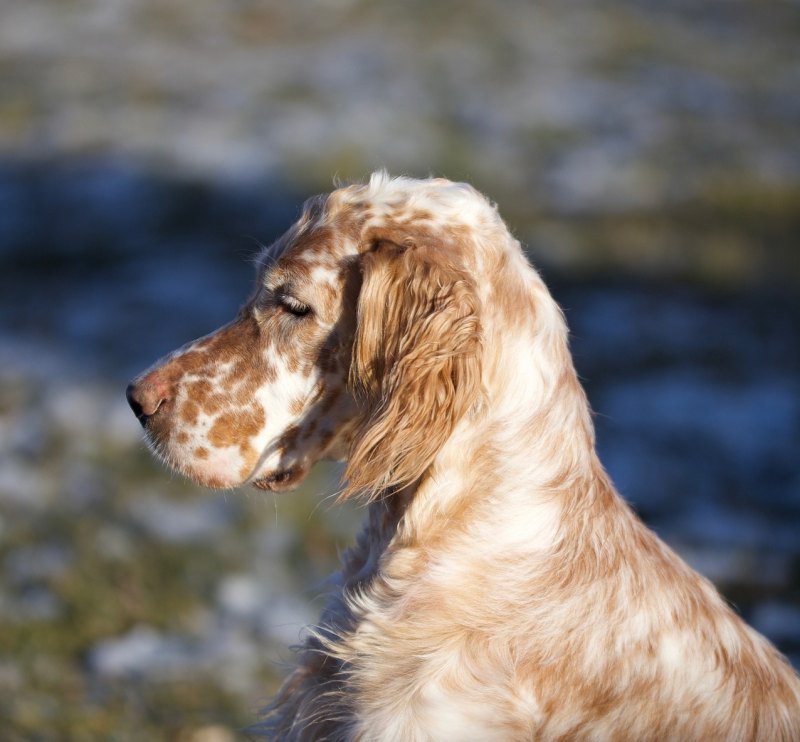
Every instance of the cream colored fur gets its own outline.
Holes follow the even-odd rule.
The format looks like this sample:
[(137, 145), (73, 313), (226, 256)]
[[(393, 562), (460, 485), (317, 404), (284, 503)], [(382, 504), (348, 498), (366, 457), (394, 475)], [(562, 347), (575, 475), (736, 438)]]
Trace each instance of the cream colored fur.
[[(266, 432), (250, 433), (262, 450), (277, 451), (301, 474), (319, 457), (342, 455), (349, 461), (344, 495), (368, 500), (368, 516), (356, 545), (345, 554), (338, 585), (292, 672), (258, 728), (269, 738), (297, 740), (611, 740), (800, 741), (800, 682), (791, 667), (766, 640), (745, 625), (711, 586), (647, 529), (618, 495), (597, 458), (590, 410), (573, 368), (563, 315), (491, 204), (469, 186), (441, 180), (418, 181), (376, 174), (366, 186), (350, 186), (308, 203), (300, 222), (279, 242), (277, 263), (266, 261), (259, 279), (268, 299), (255, 298), (242, 312), (256, 317), (265, 356), (291, 365), (296, 356), (315, 360), (324, 341), (348, 356), (348, 367), (326, 367), (325, 387), (308, 398), (332, 397), (338, 403), (298, 405), (292, 430), (313, 418), (315, 432), (328, 425), (334, 432), (322, 443)], [(269, 297), (286, 274), (301, 275), (305, 301), (317, 311), (314, 319), (274, 319)], [(267, 483), (281, 480), (280, 467), (263, 456), (248, 479)], [(166, 416), (158, 426), (164, 448), (171, 446)], [(282, 346), (263, 339), (271, 327), (280, 327)], [(302, 371), (299, 378), (322, 379), (322, 371)], [(259, 399), (276, 400), (268, 381)], [(315, 281), (320, 271), (332, 293)]]
[[(410, 740), (800, 740), (800, 683), (784, 659), (731, 611), (715, 590), (647, 529), (615, 492), (594, 451), (594, 436), (587, 402), (573, 370), (563, 316), (499, 218), (476, 193), (455, 186), (374, 179), (368, 199), (387, 200), (387, 193), (401, 195), (402, 210), (430, 210), (434, 223), (405, 226), (411, 238), (420, 227), (468, 273), (479, 305), (481, 390), (467, 409), (439, 442), (434, 419), (420, 433), (438, 441), (435, 455), (401, 491), (387, 490), (379, 471), (368, 520), (356, 546), (346, 555), (341, 587), (268, 716), (266, 728), (278, 736), (299, 739)], [(379, 320), (400, 322), (409, 310), (402, 292), (389, 294)], [(388, 210), (388, 226), (403, 232), (403, 217)], [(401, 402), (409, 408), (431, 401), (413, 393)], [(350, 474), (367, 488), (351, 460)], [(449, 211), (439, 206), (454, 191)], [(387, 296), (384, 285), (366, 288)]]

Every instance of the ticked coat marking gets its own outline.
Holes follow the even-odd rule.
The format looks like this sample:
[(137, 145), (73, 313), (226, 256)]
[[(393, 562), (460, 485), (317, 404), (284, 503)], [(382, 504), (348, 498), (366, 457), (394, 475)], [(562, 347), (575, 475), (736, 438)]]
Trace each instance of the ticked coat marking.
[(376, 174), (368, 182), (308, 200), (299, 221), (260, 258), (256, 290), (231, 324), (165, 358), (129, 386), (129, 398), (155, 453), (201, 485), (223, 489), (249, 483), (270, 490), (292, 489), (322, 457), (347, 460), (343, 498), (360, 497), (370, 505), (358, 542), (345, 554), (337, 588), (259, 728), (269, 738), (300, 740), (765, 740), (800, 741), (800, 682), (784, 658), (731, 610), (717, 592), (642, 524), (616, 492), (596, 456), (590, 410), (572, 365), (563, 315), (491, 204), (471, 187), (439, 179), (419, 181)]

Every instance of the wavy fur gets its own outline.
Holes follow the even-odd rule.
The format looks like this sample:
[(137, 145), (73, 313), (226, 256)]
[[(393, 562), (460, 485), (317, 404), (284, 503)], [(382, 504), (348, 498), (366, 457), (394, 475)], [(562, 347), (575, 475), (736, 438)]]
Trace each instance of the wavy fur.
[[(597, 458), (589, 407), (572, 365), (563, 315), (491, 204), (469, 186), (442, 180), (392, 179), (380, 172), (367, 185), (344, 188), (308, 203), (298, 224), (272, 249), (278, 260), (262, 262), (258, 290), (232, 326), (171, 356), (132, 387), (131, 395), (150, 434), (196, 480), (218, 486), (250, 481), (272, 489), (293, 487), (320, 456), (347, 458), (345, 497), (358, 494), (368, 501), (368, 518), (354, 547), (346, 552), (327, 607), (299, 653), (298, 664), (256, 728), (268, 738), (287, 740), (631, 740), (795, 742), (800, 739), (800, 681), (784, 658), (736, 615), (714, 589), (646, 528), (619, 496)], [(286, 293), (308, 308), (298, 317), (283, 306)]]
[(344, 498), (359, 491), (372, 499), (391, 489), (406, 487), (422, 477), (458, 422), (476, 401), (480, 387), (478, 301), (473, 280), (457, 263), (460, 257), (453, 247), (417, 243), (409, 236), (403, 246), (381, 240), (363, 259), (363, 282), (358, 303), (357, 323), (350, 374), (351, 385), (365, 410), (346, 465)]

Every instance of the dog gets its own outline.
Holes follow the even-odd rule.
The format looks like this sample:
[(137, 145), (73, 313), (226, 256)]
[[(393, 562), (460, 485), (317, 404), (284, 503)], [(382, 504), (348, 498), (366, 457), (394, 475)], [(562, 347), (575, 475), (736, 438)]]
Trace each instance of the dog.
[(572, 365), (565, 318), (492, 204), (470, 186), (439, 179), (391, 178), (381, 171), (368, 180), (306, 201), (300, 219), (258, 259), (256, 288), (233, 322), (167, 356), (131, 384), (126, 394), (153, 451), (175, 469), (208, 488), (229, 488), (246, 484), (276, 492), (296, 487), (318, 459), (346, 460), (341, 499), (359, 498), (368, 504), (366, 522), (344, 561), (328, 604), (300, 651), (298, 663), (256, 728), (268, 738), (299, 740), (765, 740), (800, 741), (800, 681), (786, 660), (732, 611), (710, 583), (691, 569), (639, 520), (617, 493), (597, 457), (589, 405)]

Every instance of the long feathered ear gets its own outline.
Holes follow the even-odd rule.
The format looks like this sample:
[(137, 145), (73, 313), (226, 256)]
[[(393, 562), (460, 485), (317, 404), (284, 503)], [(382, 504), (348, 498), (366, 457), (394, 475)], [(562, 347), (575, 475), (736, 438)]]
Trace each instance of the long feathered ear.
[(349, 380), (364, 412), (353, 442), (345, 475), (347, 482), (342, 499), (357, 493), (374, 499), (390, 488), (402, 487), (420, 479), (457, 424), (475, 402), (480, 393), (480, 333), (477, 296), (473, 280), (458, 263), (458, 256), (446, 247), (382, 241), (363, 257), (363, 280), (358, 303), (356, 332)]

